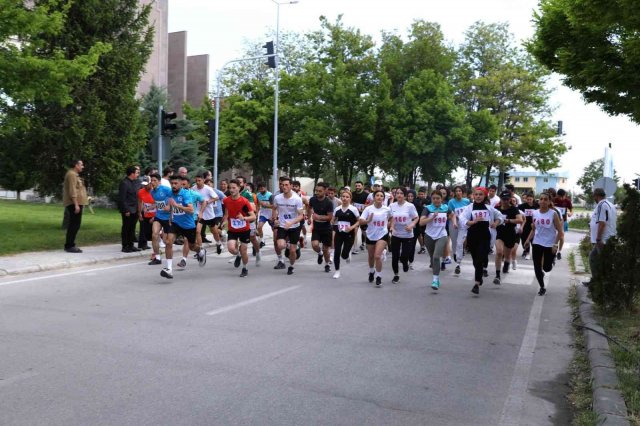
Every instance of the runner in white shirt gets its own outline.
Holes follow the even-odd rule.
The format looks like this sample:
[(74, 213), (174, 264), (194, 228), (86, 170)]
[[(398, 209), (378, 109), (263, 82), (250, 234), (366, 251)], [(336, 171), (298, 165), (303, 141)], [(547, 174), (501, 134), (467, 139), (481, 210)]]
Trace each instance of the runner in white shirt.
[(383, 185), (381, 180), (377, 180), (372, 187), (372, 191), (367, 197), (366, 206), (371, 205), (374, 201), (374, 193), (379, 190), (384, 192), (384, 200), (383, 205), (388, 206), (394, 201), (391, 193), (384, 191)]
[(399, 267), (398, 260), (402, 262), (404, 273), (409, 272), (409, 257), (410, 251), (416, 248), (410, 246), (415, 244), (413, 230), (419, 221), (419, 216), (415, 207), (412, 203), (405, 201), (406, 191), (402, 188), (396, 189), (396, 202), (392, 203), (390, 207), (392, 218), (392, 222), (391, 226), (392, 232), (391, 244), (392, 262), (392, 267), (394, 274), (393, 283), (397, 284), (399, 281)]
[[(288, 267), (287, 274), (292, 275), (294, 271), (294, 266), (297, 256), (297, 245), (299, 240), (301, 229), (301, 224), (304, 220), (304, 216), (303, 203), (301, 198), (293, 193), (290, 178), (285, 178), (281, 180), (282, 189), (282, 193), (275, 196), (273, 204), (273, 215), (278, 218), (278, 226), (276, 234), (278, 248), (281, 252), (287, 249), (287, 239), (288, 241), (288, 254), (290, 266)], [(280, 269), (278, 264), (282, 263), (282, 257), (279, 257), (279, 262), (275, 269)]]
[(540, 288), (538, 295), (542, 296), (547, 292), (544, 283), (545, 272), (551, 272), (558, 247), (559, 241), (563, 236), (563, 227), (561, 218), (552, 207), (551, 199), (549, 193), (541, 193), (539, 200), (540, 209), (534, 212), (532, 224), (532, 229), (525, 243), (527, 248), (532, 240), (531, 249), (535, 274)]
[(373, 282), (375, 277), (375, 284), (378, 289), (382, 286), (382, 269), (384, 253), (387, 249), (388, 241), (388, 229), (391, 216), (391, 211), (388, 207), (383, 205), (385, 198), (385, 193), (380, 190), (373, 192), (373, 204), (365, 208), (361, 216), (360, 221), (360, 225), (367, 225), (366, 240), (368, 252), (369, 274), (369, 282)]
[[(196, 182), (192, 189), (200, 194), (204, 200), (204, 209), (201, 216), (198, 220), (196, 231), (196, 238), (198, 245), (202, 246), (202, 237), (201, 232), (203, 227), (209, 226), (212, 234), (216, 234), (214, 229), (216, 225), (215, 220), (216, 215), (215, 214), (214, 208), (219, 201), (219, 198), (214, 189), (204, 184), (204, 176), (198, 174), (195, 179)], [(197, 206), (197, 211), (201, 211), (201, 206)]]
[(448, 241), (446, 228), (447, 220), (451, 221), (456, 225), (456, 217), (454, 212), (450, 210), (448, 205), (443, 203), (444, 199), (440, 191), (436, 190), (431, 193), (432, 204), (425, 206), (420, 221), (420, 226), (426, 226), (425, 237), (425, 243), (431, 259), (431, 264), (433, 275), (431, 288), (438, 291), (440, 284), (439, 275), (444, 262), (441, 263), (441, 259), (444, 254), (445, 247)]

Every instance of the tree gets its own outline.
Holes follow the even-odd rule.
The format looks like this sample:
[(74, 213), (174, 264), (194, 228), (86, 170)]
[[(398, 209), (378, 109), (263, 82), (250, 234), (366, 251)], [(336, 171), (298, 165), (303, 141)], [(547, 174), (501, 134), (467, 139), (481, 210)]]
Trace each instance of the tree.
[(150, 54), (153, 38), (153, 28), (148, 25), (150, 6), (140, 6), (137, 0), (86, 0), (81, 2), (74, 2), (69, 6), (56, 6), (55, 10), (67, 10), (67, 24), (57, 35), (44, 35), (44, 45), (35, 53), (39, 56), (48, 57), (61, 51), (67, 59), (86, 54), (96, 43), (109, 42), (113, 49), (100, 57), (96, 72), (84, 80), (75, 81), (70, 92), (73, 103), (65, 106), (49, 102), (39, 101), (23, 108), (23, 112), (29, 116), (31, 125), (27, 136), (35, 143), (33, 161), (38, 164), (37, 189), (44, 194), (59, 194), (66, 165), (74, 158), (84, 159), (87, 184), (96, 192), (103, 193), (112, 191), (125, 166), (134, 162), (140, 150), (147, 142), (145, 123), (140, 117), (139, 102), (135, 97), (136, 86)]
[[(588, 166), (584, 168), (583, 173), (577, 182), (582, 190), (584, 199), (587, 204), (591, 205), (594, 203), (593, 194), (593, 184), (604, 175), (604, 157), (591, 162)], [(614, 171), (614, 180), (618, 183), (619, 178)]]
[(622, 114), (629, 115), (635, 122), (640, 122), (640, 104), (636, 101), (640, 95), (640, 75), (637, 71), (637, 66), (640, 55), (640, 22), (637, 18), (640, 14), (640, 2), (627, 0), (594, 1), (590, 0), (541, 0), (540, 11), (534, 15), (535, 34), (528, 44), (529, 51), (543, 64), (551, 70), (564, 76), (563, 83), (569, 87), (581, 92), (586, 101), (600, 105), (607, 113), (615, 115)]

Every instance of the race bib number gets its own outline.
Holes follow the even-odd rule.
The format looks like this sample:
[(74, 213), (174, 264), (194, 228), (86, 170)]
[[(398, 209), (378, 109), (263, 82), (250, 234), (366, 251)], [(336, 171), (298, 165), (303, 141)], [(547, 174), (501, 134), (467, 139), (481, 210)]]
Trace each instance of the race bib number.
[(563, 217), (566, 215), (567, 211), (568, 210), (564, 207), (556, 207), (557, 209)]
[(489, 219), (489, 211), (487, 210), (476, 210), (472, 211), (472, 214), (474, 221), (488, 221)]
[(466, 207), (461, 207), (463, 208), (459, 208), (455, 210), (455, 213), (457, 217), (461, 217), (459, 216), (464, 212), (465, 208)]
[(171, 211), (173, 215), (173, 216), (177, 216), (184, 215), (185, 213), (184, 211), (175, 206), (173, 206), (172, 208), (171, 206)]
[(394, 223), (402, 224), (406, 224), (409, 223), (409, 218), (406, 216), (394, 216)]
[(534, 220), (535, 225), (542, 228), (549, 228), (553, 226), (553, 220), (552, 220), (548, 218), (538, 218)]
[(155, 204), (157, 210), (162, 210), (166, 207), (166, 203), (163, 201), (156, 201)]
[(338, 221), (337, 224), (339, 233), (340, 232), (349, 232), (349, 229), (351, 225), (349, 222), (345, 221)]
[(156, 211), (156, 203), (144, 203), (144, 210), (149, 213), (155, 213)]
[(290, 220), (294, 217), (290, 214), (284, 214), (283, 217), (286, 220)]
[(246, 221), (243, 219), (238, 219), (232, 218), (231, 221), (231, 227), (234, 229), (242, 229), (246, 227)]
[(531, 209), (525, 209), (525, 213), (524, 211), (526, 217), (533, 217), (534, 213), (535, 210)]
[(438, 214), (434, 213), (433, 216), (433, 221), (431, 222), (432, 226), (433, 227), (437, 228), (441, 228), (445, 227), (447, 220), (447, 219), (446, 215), (442, 214)]
[(364, 205), (359, 203), (353, 203), (353, 205), (356, 209), (361, 210), (364, 208)]

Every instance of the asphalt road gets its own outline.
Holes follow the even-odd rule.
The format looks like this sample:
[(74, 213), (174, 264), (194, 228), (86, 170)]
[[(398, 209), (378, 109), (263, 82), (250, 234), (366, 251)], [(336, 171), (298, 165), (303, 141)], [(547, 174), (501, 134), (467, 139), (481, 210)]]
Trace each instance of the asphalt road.
[(453, 278), (451, 266), (441, 275), (442, 288), (436, 293), (426, 285), (431, 281), (427, 255), (418, 255), (415, 270), (401, 275), (400, 285), (391, 284), (390, 259), (385, 265), (383, 289), (375, 289), (368, 283), (364, 253), (342, 268), (342, 279), (334, 280), (316, 264), (316, 255), (306, 248), (293, 276), (272, 269), (276, 259), (267, 247), (260, 269), (250, 263), (249, 278), (238, 278), (239, 271), (227, 262), (229, 255), (209, 255), (207, 265), (200, 269), (194, 259), (170, 281), (159, 276), (160, 268), (139, 261), (0, 280), (0, 424), (5, 425), (425, 425), (516, 425), (569, 424), (569, 412), (566, 401), (566, 369), (571, 357), (570, 313), (566, 303), (569, 275), (566, 260), (559, 261), (550, 276), (547, 295), (539, 298), (531, 261), (520, 261), (518, 269), (506, 275), (501, 286), (485, 283), (479, 297), (472, 295), (471, 259), (464, 259), (462, 276)]

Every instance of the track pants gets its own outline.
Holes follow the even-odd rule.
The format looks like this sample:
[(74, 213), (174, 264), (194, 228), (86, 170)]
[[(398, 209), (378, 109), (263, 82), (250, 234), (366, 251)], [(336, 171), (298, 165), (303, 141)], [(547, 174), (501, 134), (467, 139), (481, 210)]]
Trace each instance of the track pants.
[(411, 251), (415, 252), (415, 241), (414, 237), (407, 238), (403, 238), (392, 236), (391, 241), (392, 267), (394, 275), (398, 275), (399, 271), (399, 260), (404, 265), (408, 265), (409, 260), (409, 256)]
[(456, 263), (460, 264), (462, 260), (463, 254), (463, 248), (464, 240), (467, 236), (467, 232), (466, 228), (462, 229), (460, 227), (456, 228), (450, 222), (449, 227), (449, 232), (451, 239), (452, 245), (453, 245), (452, 249), (456, 257)]
[(441, 267), (441, 259), (444, 253), (445, 248), (447, 243), (447, 236), (445, 236), (436, 240), (432, 239), (429, 235), (425, 234), (425, 244), (431, 259), (433, 271), (433, 275), (439, 275)]
[(467, 236), (467, 248), (472, 257), (475, 272), (474, 276), (475, 282), (482, 284), (483, 280), (483, 270), (488, 267), (488, 259), (491, 237), (487, 229), (482, 229), (474, 232), (469, 232)]
[(335, 270), (338, 271), (340, 268), (340, 260), (341, 258), (346, 260), (349, 256), (354, 242), (354, 232), (350, 233), (340, 232), (336, 232), (334, 239), (334, 257), (333, 261)]
[(545, 272), (550, 272), (553, 267), (553, 262), (555, 257), (552, 251), (552, 247), (546, 247), (536, 244), (532, 244), (532, 258), (536, 277), (539, 284), (540, 288), (544, 288), (544, 280)]

